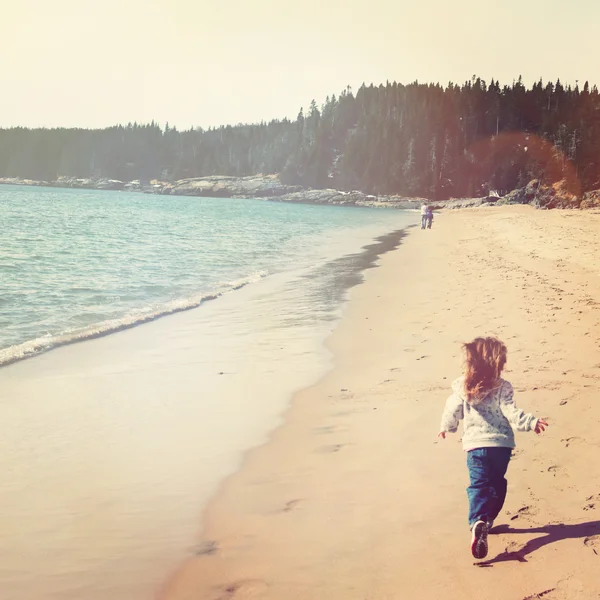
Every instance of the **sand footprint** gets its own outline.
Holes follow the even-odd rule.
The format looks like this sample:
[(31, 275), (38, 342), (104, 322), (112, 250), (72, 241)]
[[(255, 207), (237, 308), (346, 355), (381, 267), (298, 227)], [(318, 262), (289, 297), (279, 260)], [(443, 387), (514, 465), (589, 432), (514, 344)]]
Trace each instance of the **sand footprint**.
[(349, 445), (345, 443), (341, 443), (343, 444), (333, 444), (321, 446), (315, 450), (315, 452), (320, 453), (336, 453), (340, 451), (343, 447)]
[(593, 550), (594, 554), (598, 555), (598, 551), (597, 548), (600, 548), (600, 535), (595, 535), (591, 536), (585, 537), (583, 542), (585, 546)]
[(342, 431), (342, 430), (343, 429), (338, 426), (334, 425), (331, 425), (327, 426), (320, 426), (313, 428), (313, 432), (318, 435), (326, 435)]
[(522, 548), (522, 544), (519, 543), (515, 541), (510, 541), (506, 546), (504, 551), (508, 554), (515, 554), (519, 552)]
[(260, 598), (269, 587), (263, 579), (247, 579), (239, 581), (233, 583), (224, 588), (224, 595), (219, 596), (217, 600), (226, 600), (231, 598), (242, 599)]
[(595, 494), (586, 498), (586, 504), (583, 508), (584, 511), (593, 510), (595, 510), (597, 505), (600, 501), (600, 494)]
[(347, 417), (354, 414), (370, 411), (371, 409), (367, 407), (357, 407), (359, 408), (354, 408), (350, 410), (343, 410), (337, 411), (330, 413), (330, 416), (336, 418), (342, 418)]
[[(547, 600), (550, 600), (551, 597), (547, 595), (552, 593), (556, 591), (556, 588), (549, 588), (549, 589), (529, 595), (523, 598), (522, 600), (536, 600), (542, 598), (546, 598), (547, 596)], [(552, 597), (557, 598), (557, 597), (553, 595)], [(561, 598), (563, 597), (561, 594)]]
[(192, 548), (192, 553), (196, 556), (210, 556), (216, 554), (218, 551), (218, 543), (213, 540), (209, 540), (201, 543)]
[(303, 504), (303, 500), (301, 499), (294, 499), (287, 502), (282, 510), (282, 512), (290, 512), (298, 508)]
[(518, 509), (517, 513), (511, 516), (509, 520), (515, 520), (521, 517), (526, 517), (535, 515), (537, 511), (529, 505), (526, 505)]

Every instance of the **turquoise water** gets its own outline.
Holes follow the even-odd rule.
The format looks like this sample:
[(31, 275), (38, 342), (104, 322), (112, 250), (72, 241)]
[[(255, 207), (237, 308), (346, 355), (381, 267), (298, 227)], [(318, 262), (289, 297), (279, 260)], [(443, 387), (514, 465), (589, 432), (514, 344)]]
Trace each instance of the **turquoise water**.
[(64, 344), (120, 330), (176, 311), (188, 309), (271, 275), (315, 265), (359, 249), (359, 242), (368, 243), (374, 236), (406, 224), (406, 217), (396, 210), (304, 205), (241, 199), (222, 199), (142, 195), (132, 193), (9, 186), (0, 186), (0, 249), (0, 365)]

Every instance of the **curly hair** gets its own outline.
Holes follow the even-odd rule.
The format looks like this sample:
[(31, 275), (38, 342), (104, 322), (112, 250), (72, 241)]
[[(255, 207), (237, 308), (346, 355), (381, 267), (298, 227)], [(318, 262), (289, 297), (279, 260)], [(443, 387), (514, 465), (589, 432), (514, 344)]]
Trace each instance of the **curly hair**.
[(481, 403), (489, 391), (496, 386), (507, 360), (507, 349), (504, 343), (493, 337), (479, 337), (470, 342), (462, 345), (465, 352), (465, 390), (468, 402), (473, 405)]

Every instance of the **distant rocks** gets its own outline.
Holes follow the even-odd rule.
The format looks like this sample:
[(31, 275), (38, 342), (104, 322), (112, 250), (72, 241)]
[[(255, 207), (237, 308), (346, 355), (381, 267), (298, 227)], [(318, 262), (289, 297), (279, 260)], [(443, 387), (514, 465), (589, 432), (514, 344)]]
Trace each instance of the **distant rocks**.
[(23, 179), (15, 177), (5, 177), (0, 179), (0, 185), (10, 185), (33, 186), (51, 186), (52, 184), (45, 181), (32, 180), (28, 179)]
[(277, 175), (259, 175), (239, 178), (226, 176), (213, 176), (181, 180), (165, 186), (161, 192), (166, 194), (232, 198), (263, 198), (282, 202), (337, 205), (344, 206), (381, 207), (418, 210), (423, 203), (429, 203), (435, 208), (462, 208), (479, 206), (495, 202), (497, 198), (488, 199), (484, 198), (455, 199), (437, 202), (432, 202), (422, 198), (409, 198), (401, 196), (376, 196), (357, 191), (344, 191), (332, 189), (310, 189), (282, 184)]
[(181, 180), (165, 186), (161, 193), (176, 195), (181, 195), (232, 198), (261, 198), (294, 203), (324, 204), (348, 206), (362, 206), (402, 208), (419, 208), (424, 199), (412, 199), (395, 196), (376, 196), (357, 191), (343, 191), (331, 189), (307, 189), (300, 186), (292, 186), (281, 183), (277, 175), (258, 175), (238, 178), (227, 176), (212, 176)]
[(435, 202), (430, 203), (434, 209), (455, 209), (474, 208), (482, 206), (494, 205), (497, 199), (496, 197), (490, 199), (486, 198), (473, 198), (451, 199), (443, 201)]
[(529, 204), (539, 209), (561, 209), (590, 208), (599, 205), (600, 191), (594, 191), (588, 192), (582, 196), (565, 180), (563, 180), (550, 184), (544, 184), (536, 179), (531, 181), (524, 187), (513, 190), (502, 198), (497, 201), (498, 205), (509, 204)]
[(124, 189), (149, 193), (229, 198), (264, 198), (283, 202), (393, 208), (418, 210), (423, 203), (429, 203), (436, 209), (456, 209), (509, 204), (530, 204), (538, 208), (587, 208), (600, 207), (600, 191), (585, 193), (582, 199), (572, 192), (564, 181), (553, 184), (541, 184), (539, 180), (533, 180), (524, 187), (514, 190), (503, 197), (494, 194), (484, 198), (461, 198), (434, 202), (423, 198), (409, 198), (401, 196), (376, 196), (357, 191), (343, 191), (332, 189), (310, 189), (282, 184), (277, 175), (257, 175), (245, 177), (221, 176), (211, 176), (179, 180), (173, 183), (154, 181), (145, 186), (136, 181), (124, 185)]
[(287, 202), (318, 204), (325, 204), (345, 206), (379, 207), (402, 208), (415, 208), (421, 205), (421, 201), (417, 199), (411, 199), (399, 197), (385, 196), (376, 196), (363, 193), (359, 191), (343, 191), (331, 189), (301, 189), (299, 191), (282, 196), (279, 200)]
[(164, 193), (164, 189), (170, 184), (156, 180), (152, 180), (148, 183), (142, 182), (139, 180), (132, 180), (132, 181), (125, 183), (123, 187), (124, 191), (145, 193), (160, 194)]
[(553, 209), (558, 208), (566, 209), (573, 208), (579, 208), (582, 199), (580, 195), (571, 190), (565, 179), (550, 185), (538, 185), (537, 193), (531, 204), (537, 208)]
[(534, 200), (539, 186), (539, 180), (533, 180), (524, 187), (515, 189), (497, 200), (497, 205), (516, 204), (529, 204)]
[[(222, 176), (212, 176), (184, 179), (173, 182), (153, 180), (148, 183), (137, 180), (126, 182), (111, 179), (63, 177), (51, 182), (39, 182), (14, 178), (8, 179), (0, 179), (0, 183), (23, 185), (39, 185), (53, 187), (126, 191), (169, 195), (226, 198), (254, 198), (275, 200), (283, 202), (396, 208), (407, 209), (417, 209), (427, 200), (420, 198), (407, 198), (399, 196), (376, 196), (357, 191), (343, 191), (331, 189), (308, 189), (281, 183), (277, 175), (258, 175), (244, 177)], [(450, 202), (470, 203), (469, 199)]]
[(600, 208), (600, 190), (593, 190), (595, 191), (586, 192), (583, 196), (582, 200), (580, 204), (580, 208), (585, 209)]
[(119, 190), (124, 189), (124, 182), (117, 180), (107, 179), (105, 180), (101, 180), (96, 183), (95, 189), (108, 190)]
[(301, 186), (289, 186), (281, 183), (276, 175), (258, 175), (245, 177), (219, 176), (212, 176), (179, 180), (172, 184), (166, 184), (160, 193), (176, 195), (236, 198), (234, 197), (261, 197), (268, 198), (279, 197), (301, 191)]
[(116, 190), (123, 190), (125, 185), (124, 182), (117, 180), (101, 178), (90, 178), (59, 177), (56, 181), (50, 182), (52, 187), (72, 188), (83, 189)]
[[(283, 201), (290, 202), (318, 204), (349, 205), (355, 205), (358, 203), (366, 201), (369, 196), (359, 192), (348, 192), (329, 189), (303, 189), (301, 188), (297, 191), (286, 194), (281, 198)], [(376, 200), (375, 196), (370, 198)]]
[(492, 194), (488, 197), (451, 199), (442, 201), (432, 201), (422, 198), (409, 198), (401, 196), (376, 196), (357, 191), (343, 191), (331, 189), (309, 189), (282, 183), (277, 175), (257, 175), (248, 177), (212, 176), (184, 179), (173, 182), (156, 180), (146, 181), (135, 180), (127, 182), (105, 178), (89, 178), (61, 177), (51, 182), (14, 178), (0, 178), (0, 184), (107, 190), (117, 190), (133, 192), (181, 196), (191, 196), (221, 198), (252, 198), (267, 199), (282, 202), (392, 208), (418, 211), (423, 203), (428, 203), (435, 209), (457, 209), (510, 204), (529, 204), (541, 209), (562, 208), (600, 208), (600, 190), (591, 191), (579, 196), (564, 180), (553, 184), (543, 184), (538, 180), (533, 180), (523, 187), (514, 190), (502, 197)]

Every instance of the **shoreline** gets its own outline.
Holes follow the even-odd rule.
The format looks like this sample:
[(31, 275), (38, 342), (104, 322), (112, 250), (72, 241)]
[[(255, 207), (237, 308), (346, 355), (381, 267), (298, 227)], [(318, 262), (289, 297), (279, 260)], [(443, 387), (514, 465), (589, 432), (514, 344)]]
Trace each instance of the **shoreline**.
[[(266, 278), (197, 311), (186, 311), (91, 341), (85, 346), (68, 345), (1, 369), (5, 402), (1, 406), (2, 419), (12, 427), (0, 441), (1, 462), (7, 475), (0, 488), (6, 507), (0, 557), (5, 568), (0, 584), (21, 599), (45, 595), (72, 600), (69, 590), (77, 588), (80, 596), (95, 600), (152, 598), (165, 577), (194, 549), (194, 531), (201, 525), (200, 508), (214, 495), (223, 479), (236, 471), (246, 451), (263, 444), (280, 424), (294, 391), (321, 377), (332, 357), (322, 342), (337, 321), (349, 288), (355, 286), (380, 255), (401, 243), (405, 218), (401, 217), (382, 230), (382, 224), (349, 237), (343, 246), (329, 243), (330, 248), (349, 250), (336, 259)], [(377, 230), (390, 232), (383, 235), (364, 235)], [(15, 539), (25, 539), (15, 552)], [(28, 573), (40, 572), (34, 581)]]
[[(600, 521), (594, 520), (594, 495), (600, 481), (599, 467), (590, 467), (588, 458), (595, 445), (594, 427), (600, 414), (594, 403), (600, 349), (587, 334), (597, 322), (598, 289), (586, 289), (589, 276), (600, 276), (594, 229), (600, 217), (592, 215), (537, 213), (527, 207), (446, 213), (430, 233), (412, 229), (398, 250), (385, 254), (350, 295), (341, 321), (326, 343), (334, 355), (334, 368), (321, 381), (295, 395), (280, 427), (260, 446), (247, 452), (241, 468), (223, 483), (205, 511), (203, 532), (195, 551), (166, 583), (160, 600), (241, 598), (339, 600), (409, 597), (462, 599), (479, 597), (483, 586), (490, 592), (485, 600), (517, 600), (550, 590), (548, 599), (572, 598), (574, 593), (600, 591), (594, 576), (600, 548)], [(506, 377), (514, 383), (519, 406), (551, 419), (546, 438), (521, 435), (509, 472), (509, 495), (501, 521), (507, 530), (491, 538), (487, 569), (475, 569), (469, 553), (464, 488), (466, 472), (458, 435), (439, 445), (434, 435), (451, 380), (460, 374), (459, 343), (480, 334), (499, 335), (509, 346), (509, 368)], [(580, 345), (576, 350), (566, 342), (575, 335)]]
[(105, 179), (79, 179), (72, 177), (61, 178), (52, 182), (12, 178), (0, 178), (0, 185), (105, 191), (115, 191), (156, 195), (249, 199), (306, 204), (361, 207), (382, 208), (401, 210), (419, 210), (424, 202), (432, 204), (436, 210), (478, 207), (492, 205), (496, 202), (496, 198), (465, 198), (436, 201), (418, 197), (414, 198), (395, 195), (381, 195), (377, 196), (358, 191), (344, 191), (332, 189), (313, 189), (282, 184), (276, 175), (257, 175), (244, 177), (211, 176), (168, 182), (153, 180), (147, 184), (143, 184), (138, 181), (127, 182)]
[(240, 177), (228, 176), (207, 176), (166, 182), (155, 179), (146, 184), (137, 180), (126, 182), (104, 178), (90, 178), (60, 177), (52, 182), (12, 178), (0, 178), (0, 185), (7, 185), (107, 191), (120, 191), (158, 195), (249, 199), (306, 204), (418, 210), (424, 202), (430, 204), (434, 210), (455, 209), (512, 205), (530, 205), (540, 209), (600, 209), (600, 189), (574, 193), (572, 184), (565, 179), (552, 183), (533, 180), (523, 187), (516, 188), (501, 196), (494, 192), (489, 195), (470, 198), (451, 198), (444, 200), (435, 200), (418, 197), (407, 197), (400, 195), (373, 195), (358, 190), (348, 191), (333, 189), (315, 189), (281, 183), (278, 175), (257, 175)]
[[(127, 314), (120, 319), (108, 320), (95, 323), (79, 330), (58, 333), (51, 336), (51, 341), (46, 337), (40, 337), (0, 349), (0, 370), (12, 364), (31, 359), (64, 347), (95, 340), (130, 330), (145, 325), (153, 323), (163, 318), (201, 308), (204, 304), (223, 297), (260, 281), (266, 276), (249, 277), (244, 282), (226, 289), (218, 290), (204, 294), (198, 294), (195, 299), (182, 306), (180, 301), (175, 301), (170, 304), (165, 303), (163, 310), (158, 311), (139, 316), (127, 318)], [(16, 349), (20, 353), (15, 354)]]
[[(155, 322), (160, 319), (200, 308), (208, 302), (216, 300), (260, 281), (269, 275), (249, 277), (227, 289), (216, 290), (203, 295), (199, 294), (195, 299), (182, 306), (180, 300), (164, 305), (164, 310), (129, 319), (125, 317), (116, 320), (99, 322), (91, 325), (84, 329), (53, 335), (50, 342), (48, 338), (42, 337), (4, 348), (0, 348), (0, 370), (15, 363), (35, 358), (63, 347), (99, 339)], [(330, 264), (342, 264), (346, 261), (356, 259), (360, 264), (352, 268), (346, 281), (340, 280), (335, 287), (343, 294), (358, 283), (364, 272), (373, 267), (380, 256), (398, 247), (405, 233), (405, 227), (377, 237), (362, 247), (359, 252), (333, 259)], [(322, 267), (326, 269), (331, 266), (327, 263)], [(343, 298), (340, 303), (346, 303)]]

